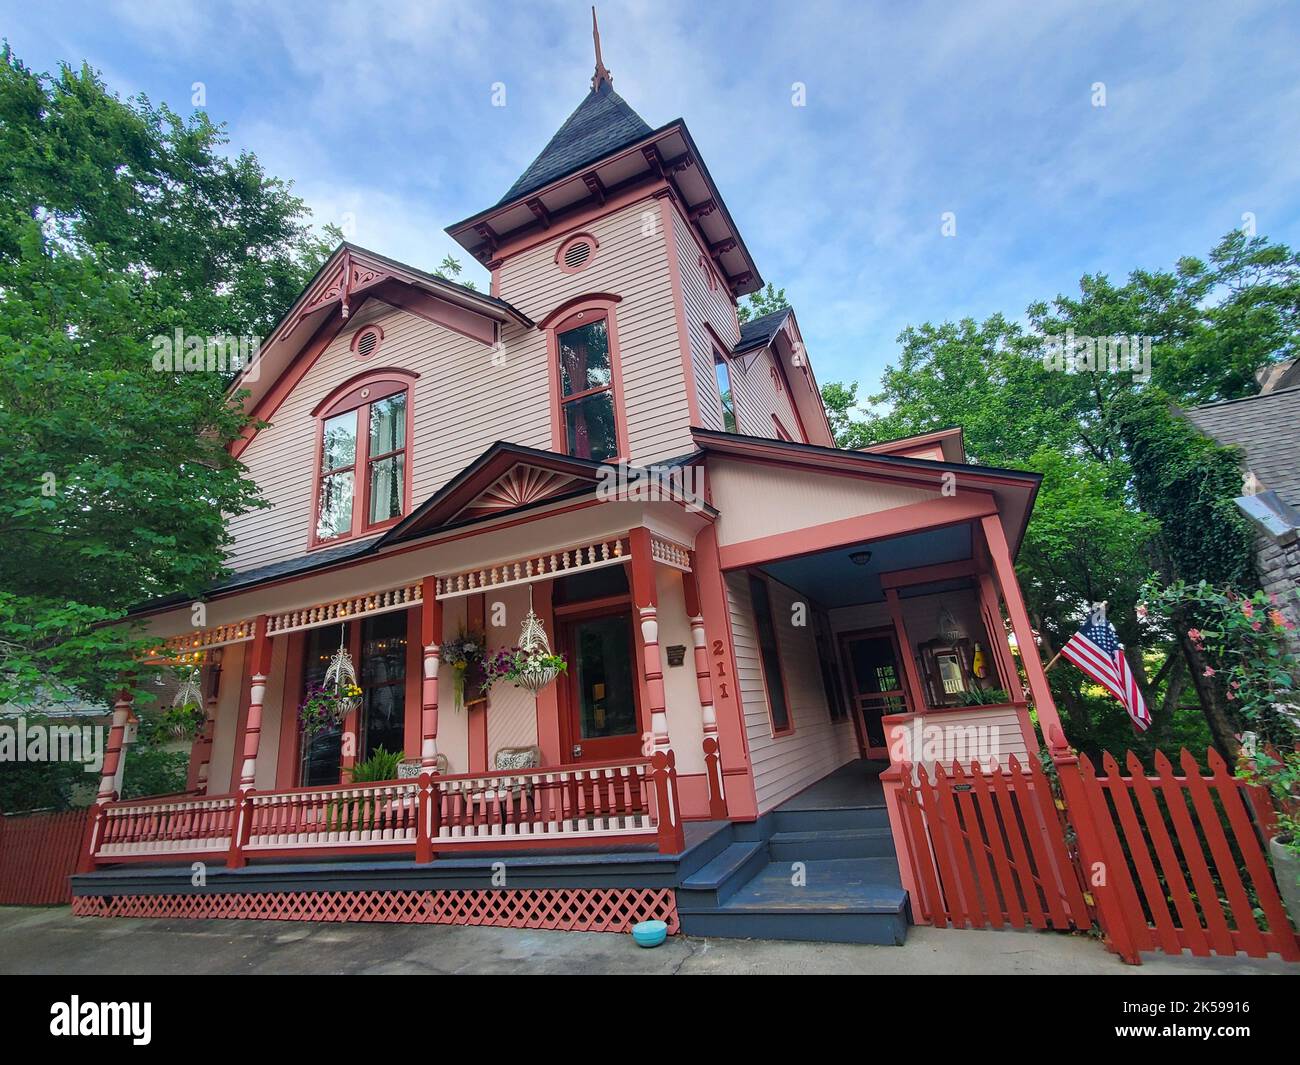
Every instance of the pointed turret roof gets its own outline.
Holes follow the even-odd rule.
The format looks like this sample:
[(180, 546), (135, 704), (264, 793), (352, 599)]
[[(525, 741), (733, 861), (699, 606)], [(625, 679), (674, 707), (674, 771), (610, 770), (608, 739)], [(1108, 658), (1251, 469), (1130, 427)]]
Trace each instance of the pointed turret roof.
[(498, 202), (498, 206), (513, 201), (649, 135), (653, 129), (614, 91), (611, 80), (596, 79), (596, 87), (590, 91), (536, 158)]

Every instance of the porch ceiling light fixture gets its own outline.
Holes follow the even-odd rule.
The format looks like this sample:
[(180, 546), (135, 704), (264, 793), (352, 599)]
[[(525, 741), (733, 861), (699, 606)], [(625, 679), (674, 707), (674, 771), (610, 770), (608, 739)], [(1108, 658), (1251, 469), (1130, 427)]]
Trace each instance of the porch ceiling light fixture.
[(872, 552), (868, 550), (862, 550), (851, 553), (849, 556), (850, 561), (855, 565), (860, 566), (865, 566), (870, 563), (872, 556)]

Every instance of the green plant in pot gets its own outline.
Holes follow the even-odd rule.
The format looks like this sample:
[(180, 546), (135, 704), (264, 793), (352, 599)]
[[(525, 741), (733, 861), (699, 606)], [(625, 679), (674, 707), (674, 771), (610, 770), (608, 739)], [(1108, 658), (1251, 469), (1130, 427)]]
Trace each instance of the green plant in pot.
[(1269, 850), (1280, 893), (1295, 926), (1300, 930), (1300, 751), (1275, 752), (1265, 749), (1256, 751), (1252, 758), (1243, 757), (1237, 775), (1253, 784), (1266, 788), (1275, 806), (1276, 833), (1269, 841)]
[(1004, 689), (997, 688), (989, 689), (972, 688), (962, 693), (961, 700), (961, 706), (997, 705), (1005, 704), (1011, 701), (1009, 693)]

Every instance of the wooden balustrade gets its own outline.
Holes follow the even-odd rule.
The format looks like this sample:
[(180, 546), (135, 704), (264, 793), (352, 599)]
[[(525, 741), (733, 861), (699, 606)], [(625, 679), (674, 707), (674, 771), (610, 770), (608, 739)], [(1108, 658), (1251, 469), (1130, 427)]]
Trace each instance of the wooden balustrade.
[(97, 809), (91, 844), (93, 855), (98, 858), (179, 853), (196, 853), (222, 851), (229, 845), (238, 800), (233, 795), (207, 798), (147, 800), (104, 804)]
[(509, 851), (566, 844), (576, 848), (596, 842), (638, 841), (657, 842), (661, 851), (681, 850), (675, 769), (667, 755), (635, 759), (568, 766), (455, 775), (424, 774), (418, 779), (205, 797), (106, 803), (96, 806), (81, 871), (103, 864), (178, 854), (225, 854), (228, 865), (243, 866), (247, 856), (271, 853), (302, 855), (353, 850), (414, 851), (418, 860), (430, 861), (437, 852), (479, 847)]

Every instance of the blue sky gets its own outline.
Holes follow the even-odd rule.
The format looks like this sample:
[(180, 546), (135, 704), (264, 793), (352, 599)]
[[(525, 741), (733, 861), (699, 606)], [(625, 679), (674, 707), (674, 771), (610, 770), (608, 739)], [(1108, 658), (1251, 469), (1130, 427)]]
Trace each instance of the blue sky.
[[(1263, 235), (1300, 244), (1300, 80), (1294, 73), (1300, 14), (1295, 3), (893, 3), (604, 2), (599, 4), (603, 50), (618, 91), (653, 126), (684, 117), (763, 274), (788, 289), (820, 380), (858, 380), (873, 390), (904, 325), (1000, 312), (1019, 317), (1030, 301), (1074, 289), (1082, 273), (1168, 267), (1182, 254), (1202, 255), (1249, 211)], [(356, 242), (424, 268), (455, 248), (442, 228), (496, 201), (583, 97), (593, 65), (586, 3), (320, 0), (1, 2), (0, 29), (26, 63), (41, 70), (87, 58), (123, 96), (138, 92), (188, 111), (193, 82), (204, 82), (210, 115), (228, 125), (233, 149), (251, 148), (271, 172), (292, 181), (321, 221), (351, 221)], [(941, 235), (942, 215), (956, 213), (956, 236)], [(795, 82), (806, 84), (806, 107), (791, 106)], [(506, 86), (506, 107), (492, 107), (492, 85)], [(1106, 107), (1092, 106), (1096, 82), (1105, 83)]]

